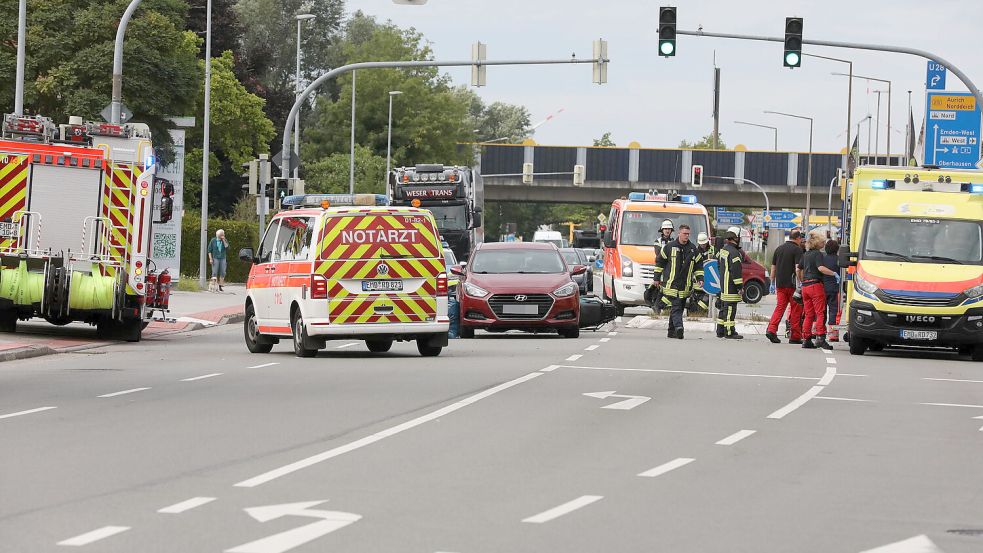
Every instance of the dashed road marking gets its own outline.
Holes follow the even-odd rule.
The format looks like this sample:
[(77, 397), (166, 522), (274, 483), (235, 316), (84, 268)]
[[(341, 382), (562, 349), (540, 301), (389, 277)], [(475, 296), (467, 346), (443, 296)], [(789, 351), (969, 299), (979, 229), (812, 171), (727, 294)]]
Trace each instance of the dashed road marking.
[(664, 474), (684, 466), (696, 460), (692, 458), (677, 458), (677, 459), (663, 464), (638, 474), (641, 477), (656, 477)]
[(269, 362), (271, 363), (267, 363), (248, 367), (250, 369), (256, 369), (268, 367), (272, 366), (277, 365), (280, 363), (278, 362)]
[(201, 506), (216, 500), (218, 498), (210, 497), (195, 497), (158, 510), (157, 512), (165, 514), (179, 514)]
[(595, 350), (600, 346), (595, 344), (595, 345), (586, 346), (585, 351), (591, 351)]
[(107, 526), (58, 542), (57, 545), (66, 546), (84, 546), (95, 542), (129, 530), (131, 527), (119, 526)]
[(578, 498), (538, 514), (522, 520), (522, 522), (529, 523), (545, 523), (560, 517), (581, 508), (603, 499), (603, 496), (585, 495)]
[(180, 381), (187, 382), (196, 381), (206, 379), (223, 375), (225, 373), (213, 373), (200, 376), (182, 379)]
[(836, 364), (837, 362), (835, 358), (831, 357), (827, 357), (825, 361), (829, 364)]
[(831, 350), (825, 349), (821, 349), (821, 351), (825, 354), (829, 355), (833, 353)]
[(734, 444), (752, 435), (757, 432), (754, 430), (741, 430), (733, 434), (716, 442), (715, 445), (720, 445), (729, 446)]
[(957, 407), (968, 408), (978, 408), (983, 409), (983, 405), (961, 404), (939, 403), (920, 403), (920, 405), (933, 406)]
[(141, 387), (112, 393), (104, 394), (96, 397), (103, 398), (109, 398), (124, 395), (151, 389), (151, 387)]
[(559, 368), (559, 365), (550, 365), (540, 370), (542, 371), (539, 372), (551, 372)]
[(935, 378), (922, 378), (922, 380), (935, 381), (955, 382), (968, 383), (983, 383), (983, 380), (969, 380), (957, 379)]
[(614, 331), (610, 332), (608, 332), (608, 336), (617, 336), (618, 334), (618, 332)]
[(610, 338), (601, 338), (598, 342), (605, 343), (610, 341)]
[(0, 419), (12, 418), (15, 417), (30, 414), (41, 412), (58, 408), (54, 406), (47, 406), (23, 411), (0, 415)]
[(580, 354), (574, 354), (567, 358), (566, 361), (576, 361), (582, 357), (582, 355)]

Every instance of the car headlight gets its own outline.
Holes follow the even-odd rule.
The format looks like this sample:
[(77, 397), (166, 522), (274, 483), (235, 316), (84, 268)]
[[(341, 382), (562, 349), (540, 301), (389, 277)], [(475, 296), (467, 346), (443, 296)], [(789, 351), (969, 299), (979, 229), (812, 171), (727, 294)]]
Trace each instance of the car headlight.
[(470, 297), (478, 298), (482, 298), (488, 295), (489, 293), (488, 291), (480, 287), (470, 283), (465, 283), (464, 288), (465, 294)]
[(858, 272), (854, 276), (854, 286), (861, 291), (867, 294), (873, 295), (878, 289), (876, 285), (864, 279)]
[(964, 291), (964, 294), (970, 299), (974, 299), (983, 296), (983, 284), (975, 286)]
[(553, 291), (553, 295), (557, 297), (566, 297), (571, 296), (577, 293), (579, 289), (576, 283), (570, 282)]
[(622, 259), (622, 275), (625, 277), (633, 277), (633, 264), (632, 260), (628, 259)]

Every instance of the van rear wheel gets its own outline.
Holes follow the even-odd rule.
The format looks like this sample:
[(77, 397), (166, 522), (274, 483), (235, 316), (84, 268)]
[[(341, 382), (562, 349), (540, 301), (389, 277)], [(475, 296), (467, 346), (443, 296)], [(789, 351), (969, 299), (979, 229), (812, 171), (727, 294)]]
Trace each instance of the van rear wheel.
[(295, 356), (303, 358), (314, 358), (317, 354), (319, 350), (308, 347), (309, 338), (307, 334), (304, 322), (299, 309), (294, 315), (292, 323), (292, 331)]
[(384, 340), (366, 340), (366, 345), (369, 351), (375, 353), (384, 353), (390, 351), (393, 344), (393, 339), (387, 339), (389, 340), (382, 339)]
[(443, 348), (442, 347), (432, 346), (427, 343), (427, 339), (421, 339), (417, 340), (417, 344), (418, 350), (421, 356), (426, 357), (434, 357), (439, 356)]

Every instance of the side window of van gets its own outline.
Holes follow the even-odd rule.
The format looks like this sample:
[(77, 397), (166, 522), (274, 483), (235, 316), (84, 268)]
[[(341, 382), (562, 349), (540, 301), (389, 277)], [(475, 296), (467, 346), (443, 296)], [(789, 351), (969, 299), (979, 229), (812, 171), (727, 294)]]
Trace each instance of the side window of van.
[(268, 263), (272, 261), (277, 232), (279, 227), (279, 219), (274, 219), (269, 226), (261, 244), (258, 255), (259, 263)]
[(276, 260), (281, 261), (299, 261), (308, 259), (314, 227), (314, 219), (310, 217), (283, 217), (281, 221), (281, 229), (276, 241)]
[(620, 213), (616, 207), (612, 207), (611, 211), (608, 218), (607, 224), (612, 233), (612, 236), (616, 243), (620, 242), (620, 217)]

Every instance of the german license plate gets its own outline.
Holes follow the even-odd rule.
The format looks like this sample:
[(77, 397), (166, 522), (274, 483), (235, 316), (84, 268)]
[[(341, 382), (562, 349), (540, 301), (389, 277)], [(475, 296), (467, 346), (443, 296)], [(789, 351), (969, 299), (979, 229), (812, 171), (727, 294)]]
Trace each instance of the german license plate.
[(900, 335), (901, 339), (918, 340), (938, 340), (938, 331), (912, 330), (901, 330)]
[(362, 290), (366, 292), (393, 291), (403, 291), (403, 282), (400, 280), (370, 280), (362, 282)]
[(2, 222), (0, 225), (0, 237), (9, 238), (16, 238), (18, 235), (18, 224), (10, 222)]
[(517, 315), (538, 315), (538, 306), (534, 304), (507, 304), (503, 306), (503, 313)]

